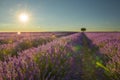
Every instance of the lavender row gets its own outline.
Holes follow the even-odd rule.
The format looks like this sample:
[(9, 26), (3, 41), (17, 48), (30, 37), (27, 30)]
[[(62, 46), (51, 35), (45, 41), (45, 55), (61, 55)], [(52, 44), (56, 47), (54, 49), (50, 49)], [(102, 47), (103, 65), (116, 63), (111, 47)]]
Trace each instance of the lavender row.
[[(120, 73), (119, 75), (120, 68), (119, 64), (120, 65), (119, 61), (120, 63), (120, 33), (86, 33), (86, 34), (93, 42), (95, 44), (99, 47), (99, 52), (104, 55), (104, 61), (105, 59), (104, 63), (107, 65), (105, 65), (107, 70), (108, 70), (108, 74), (106, 75), (112, 76), (111, 78), (112, 80), (116, 79), (114, 80), (119, 80), (120, 78), (119, 79)], [(100, 35), (100, 34), (105, 34), (101, 36)]]
[(27, 49), (34, 47), (37, 47), (38, 45), (47, 44), (45, 43), (49, 42), (53, 40), (53, 38), (38, 38), (31, 40), (32, 39), (28, 40), (30, 39), (24, 40), (21, 41), (21, 39), (19, 42), (15, 42), (12, 44), (5, 44), (0, 46), (0, 60), (4, 60), (4, 57), (8, 56), (12, 56), (17, 55), (19, 54), (17, 53)]
[(81, 42), (81, 34), (79, 33), (66, 37), (60, 38), (49, 43), (45, 45), (40, 46), (36, 48), (32, 48), (28, 50), (26, 50), (21, 53), (19, 53), (19, 56), (15, 57), (9, 57), (9, 55), (3, 63), (1, 60), (0, 65), (0, 76), (1, 80), (7, 79), (12, 80), (45, 80), (69, 80), (70, 76), (69, 76), (71, 68), (72, 68), (71, 65), (72, 64), (71, 61), (74, 50), (73, 46), (79, 44), (80, 46)]

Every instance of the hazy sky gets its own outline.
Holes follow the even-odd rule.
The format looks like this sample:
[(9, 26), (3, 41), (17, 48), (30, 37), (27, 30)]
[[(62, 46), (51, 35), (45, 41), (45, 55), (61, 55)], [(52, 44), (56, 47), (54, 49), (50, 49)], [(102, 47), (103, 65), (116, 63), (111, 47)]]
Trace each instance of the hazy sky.
[[(101, 30), (108, 31), (110, 30), (115, 31), (120, 31), (120, 0), (0, 0), (0, 31), (80, 31), (81, 26), (82, 27), (86, 27), (88, 31), (103, 31)], [(23, 23), (19, 21), (18, 17), (20, 13), (24, 13), (23, 12), (27, 13), (29, 15), (29, 19), (30, 19), (27, 23), (23, 24)]]

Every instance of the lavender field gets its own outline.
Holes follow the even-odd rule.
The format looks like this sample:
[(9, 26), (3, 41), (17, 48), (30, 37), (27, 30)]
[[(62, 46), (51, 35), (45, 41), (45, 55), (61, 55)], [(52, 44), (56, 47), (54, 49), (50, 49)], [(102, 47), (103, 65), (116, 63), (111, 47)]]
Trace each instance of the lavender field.
[(33, 32), (29, 33), (25, 32), (20, 34), (15, 33), (6, 33), (1, 32), (0, 35), (0, 80), (120, 80), (120, 33), (118, 32), (78, 32), (80, 33), (74, 32)]

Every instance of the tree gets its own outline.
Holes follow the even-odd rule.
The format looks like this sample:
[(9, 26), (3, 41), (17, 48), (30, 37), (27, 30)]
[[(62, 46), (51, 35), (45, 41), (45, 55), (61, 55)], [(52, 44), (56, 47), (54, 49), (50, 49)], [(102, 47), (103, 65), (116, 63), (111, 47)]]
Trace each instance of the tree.
[(86, 28), (81, 28), (81, 31), (84, 31), (82, 32), (86, 31)]

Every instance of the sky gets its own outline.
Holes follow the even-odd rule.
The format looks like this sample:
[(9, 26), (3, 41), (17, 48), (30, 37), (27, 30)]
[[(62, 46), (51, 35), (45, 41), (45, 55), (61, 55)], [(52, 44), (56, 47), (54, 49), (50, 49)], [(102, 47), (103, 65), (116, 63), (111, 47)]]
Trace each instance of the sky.
[[(80, 31), (81, 28), (84, 27), (88, 30), (86, 31), (120, 31), (120, 0), (0, 0), (0, 32), (5, 31), (5, 32), (10, 31), (24, 31), (48, 31)], [(29, 15), (29, 19), (28, 22), (24, 23), (20, 21), (18, 17), (21, 13), (25, 13)]]

